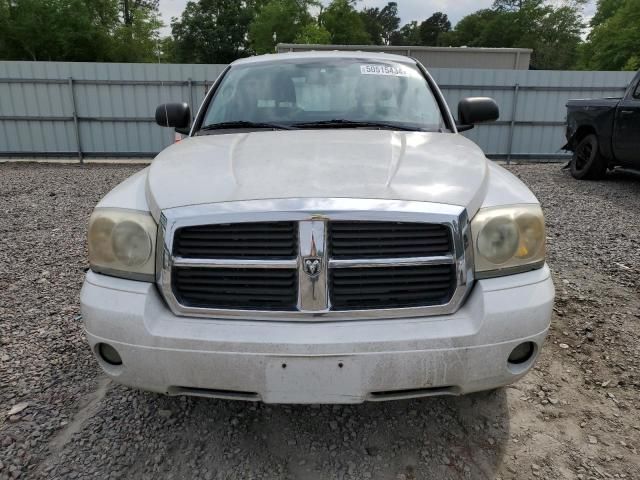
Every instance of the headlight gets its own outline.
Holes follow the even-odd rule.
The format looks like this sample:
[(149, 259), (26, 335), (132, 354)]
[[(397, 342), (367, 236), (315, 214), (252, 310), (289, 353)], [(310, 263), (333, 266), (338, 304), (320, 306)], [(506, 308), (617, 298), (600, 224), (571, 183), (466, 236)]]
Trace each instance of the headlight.
[(543, 213), (539, 205), (511, 205), (513, 206), (495, 207), (481, 209), (476, 215), (471, 223), (474, 245), (476, 278), (484, 278), (521, 272), (541, 267), (544, 263), (545, 257), (545, 229)]
[(92, 214), (89, 222), (88, 239), (89, 261), (92, 270), (110, 275), (137, 280), (153, 281), (155, 276), (155, 246), (157, 227), (152, 217), (146, 212), (132, 210), (105, 208), (97, 208)]

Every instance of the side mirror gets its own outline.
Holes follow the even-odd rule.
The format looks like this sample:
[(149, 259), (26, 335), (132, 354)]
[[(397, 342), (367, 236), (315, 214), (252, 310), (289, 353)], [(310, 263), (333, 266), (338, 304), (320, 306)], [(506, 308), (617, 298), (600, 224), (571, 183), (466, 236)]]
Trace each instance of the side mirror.
[(496, 121), (499, 117), (499, 108), (496, 102), (492, 98), (486, 97), (469, 97), (461, 100), (458, 105), (458, 131), (465, 131), (471, 129), (476, 124), (485, 122)]
[(157, 124), (163, 127), (173, 127), (180, 133), (185, 133), (191, 122), (191, 114), (189, 105), (186, 103), (166, 103), (158, 106), (155, 113), (155, 119)]

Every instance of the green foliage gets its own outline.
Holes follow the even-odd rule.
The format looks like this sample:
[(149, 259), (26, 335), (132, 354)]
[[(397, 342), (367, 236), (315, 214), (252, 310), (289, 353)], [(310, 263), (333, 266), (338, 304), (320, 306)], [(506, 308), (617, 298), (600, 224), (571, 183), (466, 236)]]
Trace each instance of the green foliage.
[(396, 2), (389, 2), (380, 12), (378, 16), (378, 20), (382, 26), (382, 36), (385, 44), (389, 44), (392, 34), (400, 27), (400, 18), (398, 15), (398, 6)]
[(172, 36), (168, 36), (160, 39), (158, 43), (158, 54), (160, 58), (160, 63), (179, 63), (177, 59), (176, 47), (176, 43)]
[(294, 43), (311, 44), (331, 44), (331, 34), (322, 26), (315, 23), (311, 23), (303, 27), (294, 40)]
[(365, 8), (360, 13), (364, 28), (368, 34), (370, 39), (370, 43), (374, 45), (383, 45), (383, 27), (378, 17), (380, 12), (379, 8)]
[(420, 25), (417, 21), (413, 21), (407, 24), (406, 24), (399, 30), (393, 33), (391, 37), (391, 44), (399, 46), (410, 46), (421, 45), (420, 29)]
[(443, 34), (440, 37), (441, 43), (446, 46), (468, 46), (473, 47), (478, 46), (491, 47), (504, 36), (506, 32), (496, 32), (495, 29), (503, 16), (494, 10), (488, 9), (483, 9), (464, 17), (459, 21), (454, 30)]
[(250, 45), (257, 54), (267, 53), (273, 53), (277, 43), (292, 43), (314, 21), (308, 10), (311, 3), (307, 0), (271, 0), (260, 9), (249, 27), (249, 33)]
[(602, 24), (616, 13), (624, 3), (624, 1), (618, 0), (598, 0), (596, 13), (595, 13), (590, 22), (590, 27), (596, 27)]
[(370, 42), (376, 45), (388, 44), (392, 44), (392, 37), (398, 33), (398, 29), (400, 25), (400, 18), (398, 15), (398, 6), (397, 2), (388, 2), (386, 6), (382, 8), (365, 8), (359, 13), (363, 22), (365, 31), (369, 34)]
[(107, 19), (105, 26), (94, 21), (94, 13), (90, 2), (71, 0), (66, 1), (56, 0), (25, 0), (13, 1), (5, 0), (1, 9), (3, 27), (0, 33), (0, 44), (2, 49), (2, 58), (20, 60), (86, 60), (96, 56), (103, 59), (109, 56), (104, 44), (100, 39), (104, 39), (113, 26), (117, 10), (113, 10)]
[(159, 4), (159, 0), (121, 0), (122, 17), (125, 25), (132, 25), (136, 18), (136, 13), (142, 10), (151, 11), (158, 11)]
[(435, 12), (433, 15), (421, 23), (419, 28), (420, 42), (421, 45), (430, 46), (434, 46), (439, 45), (439, 39), (442, 33), (450, 32), (451, 28), (451, 24), (447, 15), (441, 12)]
[(581, 41), (581, 34), (584, 27), (581, 17), (576, 8), (569, 6), (563, 6), (555, 8), (550, 6), (545, 6), (538, 9), (538, 17), (534, 17), (536, 21), (533, 28), (529, 29), (515, 46), (531, 45), (534, 51), (532, 55), (532, 65), (541, 69), (567, 69), (574, 68), (578, 59), (578, 48)]
[(640, 0), (598, 0), (596, 13), (590, 21), (591, 31), (585, 43), (581, 37), (584, 27), (580, 13), (587, 0), (495, 0), (491, 8), (477, 11), (461, 19), (453, 30), (445, 12), (436, 12), (422, 21), (412, 21), (400, 27), (397, 1), (390, 1), (383, 7), (356, 8), (359, 0), (331, 0), (325, 8), (326, 0), (190, 0), (179, 18), (172, 19), (172, 36), (159, 39), (159, 31), (162, 26), (158, 11), (159, 0), (0, 0), (0, 59), (20, 60), (226, 63), (250, 54), (274, 52), (276, 43), (350, 44), (499, 47), (533, 48), (532, 67), (544, 69), (640, 69)]
[(15, 60), (90, 61), (153, 61), (156, 53), (155, 38), (157, 30), (161, 25), (156, 10), (148, 6), (132, 4), (130, 12), (131, 22), (128, 26), (124, 24), (119, 0), (0, 0), (0, 58)]
[(517, 11), (523, 8), (527, 4), (535, 6), (541, 6), (544, 2), (544, 0), (494, 0), (493, 9), (497, 11)]
[(450, 33), (443, 35), (440, 43), (453, 46), (486, 47), (510, 47), (533, 48), (532, 67), (540, 69), (566, 69), (575, 67), (578, 56), (578, 48), (581, 41), (580, 35), (584, 26), (576, 3), (555, 6), (539, 0), (502, 0), (494, 2), (494, 8), (481, 10), (463, 18)]
[(145, 7), (141, 7), (130, 10), (129, 15), (129, 23), (126, 22), (118, 25), (113, 34), (112, 58), (117, 58), (122, 62), (158, 62), (160, 52), (159, 50), (160, 42), (157, 32), (162, 26), (157, 10), (150, 9)]
[(319, 16), (320, 23), (331, 33), (331, 44), (348, 45), (369, 44), (371, 39), (365, 28), (361, 15), (354, 8), (354, 1), (348, 0), (332, 0), (328, 7)]
[(621, 0), (615, 8), (611, 8), (611, 2), (605, 1), (598, 2), (598, 10), (595, 17), (599, 23), (595, 24), (582, 51), (582, 67), (599, 70), (635, 70), (640, 68), (640, 0)]
[(253, 16), (252, 9), (236, 0), (201, 0), (188, 2), (182, 14), (180, 19), (173, 18), (171, 25), (175, 43), (174, 47), (175, 57), (178, 62), (189, 63), (228, 63), (240, 57), (248, 54), (246, 42), (246, 33)]

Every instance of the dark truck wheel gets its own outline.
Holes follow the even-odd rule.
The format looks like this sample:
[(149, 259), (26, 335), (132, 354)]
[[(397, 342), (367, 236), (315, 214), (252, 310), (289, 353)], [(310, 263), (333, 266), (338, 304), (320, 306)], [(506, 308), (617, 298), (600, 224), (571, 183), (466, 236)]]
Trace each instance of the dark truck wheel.
[(589, 179), (594, 180), (604, 178), (607, 170), (607, 163), (600, 153), (597, 136), (594, 134), (589, 134), (582, 139), (576, 147), (570, 165), (570, 170), (573, 177), (577, 179)]

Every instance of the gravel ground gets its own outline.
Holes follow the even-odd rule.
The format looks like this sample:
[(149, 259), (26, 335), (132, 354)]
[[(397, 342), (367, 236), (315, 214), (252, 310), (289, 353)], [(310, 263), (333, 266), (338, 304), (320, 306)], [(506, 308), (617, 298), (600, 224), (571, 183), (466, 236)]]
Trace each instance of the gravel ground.
[(97, 166), (0, 164), (0, 480), (15, 478), (125, 478), (284, 479), (567, 478), (571, 479), (640, 478), (640, 372), (640, 178), (618, 173), (601, 182), (577, 182), (557, 165), (523, 165), (510, 168), (536, 192), (547, 214), (549, 259), (557, 288), (557, 301), (550, 335), (537, 367), (520, 382), (490, 394), (344, 406), (281, 406), (192, 398), (171, 398), (132, 390), (112, 383), (102, 375), (84, 342), (77, 298), (86, 268), (85, 231), (88, 215), (99, 198), (141, 166)]

